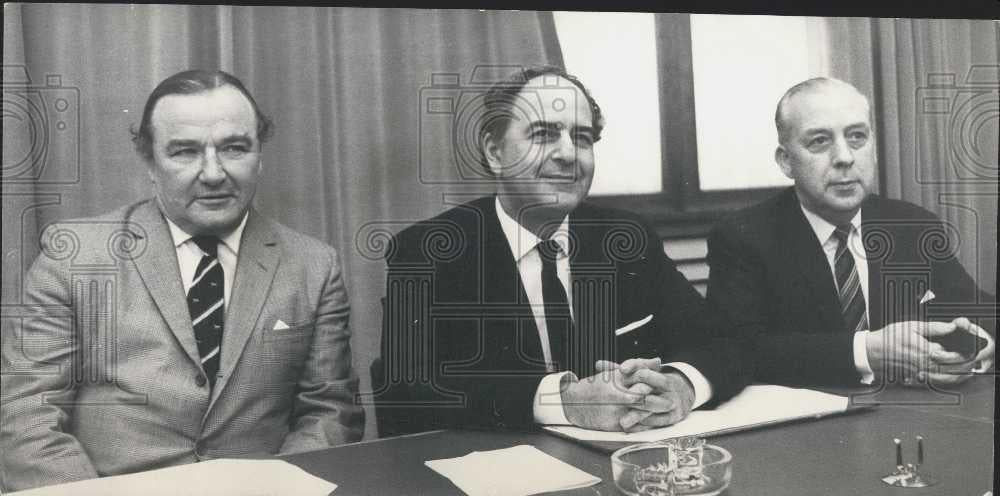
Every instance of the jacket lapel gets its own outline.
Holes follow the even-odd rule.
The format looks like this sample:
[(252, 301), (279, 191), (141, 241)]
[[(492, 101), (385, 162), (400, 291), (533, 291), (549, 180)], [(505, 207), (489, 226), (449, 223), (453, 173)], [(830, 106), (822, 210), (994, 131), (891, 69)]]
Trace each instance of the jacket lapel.
[(146, 238), (146, 250), (140, 255), (133, 258), (137, 270), (160, 313), (180, 345), (195, 364), (201, 364), (183, 288), (175, 247), (167, 225), (154, 199), (139, 205), (130, 218), (130, 230), (137, 238)]
[(819, 328), (829, 330), (841, 329), (844, 327), (838, 299), (836, 285), (824, 252), (820, 243), (802, 212), (793, 190), (789, 189), (781, 201), (780, 214), (786, 217), (778, 225), (790, 227), (783, 232), (783, 241), (780, 246), (786, 251), (784, 259), (795, 261), (790, 270), (797, 270), (800, 274), (794, 278), (797, 282), (808, 287), (816, 304), (817, 319), (820, 324)]
[(254, 330), (279, 264), (279, 249), (276, 235), (268, 221), (251, 208), (240, 245), (235, 276), (225, 320), (220, 365), (222, 375), (213, 392), (212, 403), (216, 400), (230, 378), (247, 342)]
[(868, 268), (868, 309), (869, 329), (874, 330), (880, 329), (885, 325), (884, 320), (885, 310), (883, 306), (883, 287), (882, 268), (886, 253), (878, 253), (886, 243), (885, 239), (878, 238), (870, 239), (879, 232), (891, 226), (885, 223), (880, 205), (875, 196), (870, 196), (862, 205), (862, 237), (865, 248)]

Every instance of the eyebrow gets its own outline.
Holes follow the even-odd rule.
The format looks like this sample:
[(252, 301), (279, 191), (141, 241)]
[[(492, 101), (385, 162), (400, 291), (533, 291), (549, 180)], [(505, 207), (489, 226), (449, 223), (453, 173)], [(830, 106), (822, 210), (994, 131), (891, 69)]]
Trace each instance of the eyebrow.
[[(557, 123), (546, 121), (534, 121), (528, 124), (528, 130), (529, 132), (538, 128), (541, 128), (549, 130), (559, 130), (564, 127), (561, 123)], [(592, 134), (595, 134), (594, 128), (590, 126), (573, 126), (572, 131), (576, 133), (585, 132)]]
[[(191, 139), (175, 139), (167, 142), (166, 146), (169, 148), (194, 147), (200, 147), (203, 141)], [(249, 144), (253, 144), (253, 139), (247, 134), (239, 134), (241, 135), (227, 136), (220, 141), (220, 144), (242, 143)]]
[(241, 135), (229, 136), (220, 141), (225, 144), (236, 142), (240, 142), (248, 144), (253, 144), (253, 139), (247, 134), (239, 134)]
[(201, 142), (197, 140), (183, 139), (175, 139), (167, 142), (166, 146), (169, 148), (190, 147), (197, 147), (201, 146)]
[[(810, 135), (826, 133), (832, 133), (831, 129), (827, 127), (816, 127), (814, 128), (808, 128), (803, 131), (803, 135)], [(852, 129), (861, 128), (870, 129), (870, 125), (865, 122), (858, 122), (845, 126), (844, 129)]]

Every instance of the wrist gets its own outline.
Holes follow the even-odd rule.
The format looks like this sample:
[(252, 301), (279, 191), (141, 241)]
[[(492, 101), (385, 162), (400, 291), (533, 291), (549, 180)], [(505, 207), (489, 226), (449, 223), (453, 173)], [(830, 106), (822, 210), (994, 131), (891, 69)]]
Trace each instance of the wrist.
[(578, 407), (580, 403), (580, 386), (581, 384), (575, 374), (570, 373), (563, 376), (560, 383), (560, 396), (564, 415), (571, 424), (577, 426), (583, 425), (581, 413)]

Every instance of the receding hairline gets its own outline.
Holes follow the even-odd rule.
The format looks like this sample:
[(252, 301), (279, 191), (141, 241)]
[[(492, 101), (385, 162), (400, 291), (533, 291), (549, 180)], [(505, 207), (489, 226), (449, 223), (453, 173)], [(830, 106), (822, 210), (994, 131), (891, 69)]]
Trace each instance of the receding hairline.
[[(258, 130), (260, 117), (258, 115), (254, 107), (254, 103), (237, 87), (229, 83), (225, 83), (219, 86), (208, 88), (192, 93), (171, 93), (164, 95), (157, 100), (152, 109), (149, 121), (150, 131), (155, 132), (155, 124), (157, 116), (163, 117), (160, 112), (163, 102), (175, 98), (182, 99), (188, 97), (195, 97), (204, 96), (216, 92), (228, 90), (239, 96), (246, 106), (245, 110), (248, 110), (254, 121), (254, 134), (259, 134)], [(261, 136), (256, 136), (255, 139), (259, 140)]]
[[(589, 115), (590, 123), (586, 125), (579, 125), (574, 127), (587, 129), (596, 134), (596, 125), (594, 122), (595, 117), (589, 101), (586, 92), (571, 80), (557, 74), (543, 74), (534, 77), (526, 81), (524, 85), (515, 95), (518, 98), (529, 100), (522, 96), (526, 91), (536, 91), (540, 88), (549, 88), (553, 86), (546, 85), (545, 81), (550, 78), (557, 78), (561, 81), (557, 87), (574, 91), (579, 96), (575, 99), (578, 106), (582, 105), (586, 110)], [(553, 124), (554, 122), (544, 119), (529, 122), (528, 126)]]
[(842, 89), (859, 96), (866, 106), (870, 121), (871, 105), (867, 96), (851, 84), (835, 78), (825, 77), (816, 77), (801, 82), (788, 89), (779, 100), (775, 113), (775, 123), (779, 144), (786, 144), (788, 136), (787, 116), (790, 103), (794, 99), (832, 89)]

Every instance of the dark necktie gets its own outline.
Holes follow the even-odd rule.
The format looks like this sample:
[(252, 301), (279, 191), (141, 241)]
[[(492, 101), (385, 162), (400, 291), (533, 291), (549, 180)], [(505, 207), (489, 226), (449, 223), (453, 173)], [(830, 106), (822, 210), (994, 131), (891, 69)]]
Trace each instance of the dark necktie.
[(556, 369), (561, 371), (573, 369), (568, 355), (571, 348), (568, 343), (573, 331), (573, 325), (565, 289), (557, 276), (556, 259), (562, 251), (560, 246), (555, 240), (541, 241), (537, 246), (538, 251), (542, 261), (542, 284), (545, 318), (552, 360), (555, 364)]
[(188, 292), (187, 301), (202, 364), (211, 386), (214, 386), (219, 368), (221, 352), (221, 340), (223, 329), (225, 309), (224, 300), (224, 275), (222, 267), (217, 257), (219, 239), (214, 236), (195, 236), (193, 240), (205, 254), (201, 259), (195, 272), (193, 283)]
[(859, 275), (852, 255), (848, 246), (848, 238), (852, 227), (850, 223), (836, 227), (834, 234), (838, 241), (838, 245), (835, 256), (835, 271), (840, 305), (845, 324), (847, 330), (856, 332), (868, 329), (868, 321), (866, 313), (866, 306), (861, 288)]

